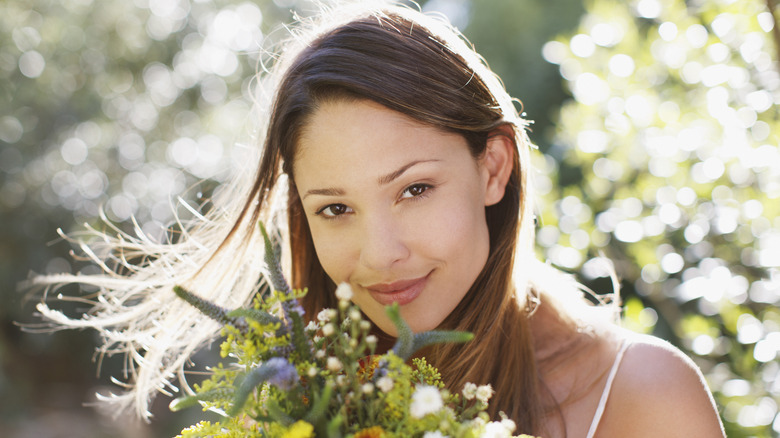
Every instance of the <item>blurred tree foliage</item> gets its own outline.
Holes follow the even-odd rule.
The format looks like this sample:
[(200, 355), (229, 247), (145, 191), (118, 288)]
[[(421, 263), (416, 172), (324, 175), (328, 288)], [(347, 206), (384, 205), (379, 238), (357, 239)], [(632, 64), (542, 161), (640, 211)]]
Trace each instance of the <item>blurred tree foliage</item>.
[(628, 325), (637, 330), (652, 331), (685, 349), (702, 367), (720, 405), (729, 437), (780, 435), (780, 367), (777, 356), (780, 351), (780, 157), (780, 77), (777, 57), (780, 31), (772, 2), (740, 0), (641, 0), (635, 1), (591, 0), (576, 32), (547, 43), (542, 50), (547, 61), (557, 64), (573, 98), (561, 108), (552, 144), (540, 160), (537, 181), (549, 202), (543, 212), (538, 239), (542, 253), (556, 265), (579, 272), (599, 290), (605, 285), (602, 257), (610, 259), (623, 283)]

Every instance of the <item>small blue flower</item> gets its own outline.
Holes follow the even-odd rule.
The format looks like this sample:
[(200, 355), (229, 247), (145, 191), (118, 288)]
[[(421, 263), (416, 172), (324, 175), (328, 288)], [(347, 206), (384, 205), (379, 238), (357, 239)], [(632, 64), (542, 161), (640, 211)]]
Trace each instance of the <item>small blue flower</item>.
[(296, 384), (299, 378), (295, 367), (284, 358), (274, 357), (265, 362), (265, 366), (271, 370), (271, 375), (268, 379), (268, 382), (282, 390), (289, 390)]

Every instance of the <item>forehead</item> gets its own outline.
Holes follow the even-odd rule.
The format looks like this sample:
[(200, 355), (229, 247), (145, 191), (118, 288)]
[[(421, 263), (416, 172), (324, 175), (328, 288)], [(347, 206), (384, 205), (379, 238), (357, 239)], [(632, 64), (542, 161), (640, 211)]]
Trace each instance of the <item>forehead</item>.
[(338, 179), (345, 181), (361, 178), (375, 178), (376, 174), (391, 172), (413, 161), (449, 161), (456, 159), (471, 158), (465, 138), (458, 134), (442, 130), (417, 121), (401, 113), (389, 109), (372, 101), (358, 100), (354, 101), (336, 101), (324, 103), (310, 117), (299, 138), (292, 168), (295, 180), (299, 184), (323, 180), (334, 181)]
[(312, 138), (333, 134), (342, 135), (346, 132), (360, 130), (364, 128), (378, 129), (402, 127), (435, 129), (397, 111), (392, 110), (372, 100), (360, 98), (346, 97), (338, 97), (320, 102), (301, 128), (301, 134), (297, 145), (299, 149), (311, 143)]
[(391, 110), (371, 100), (359, 99), (340, 99), (322, 102), (308, 119), (302, 128), (295, 149), (293, 169), (303, 159), (321, 155), (356, 155), (373, 154), (378, 158), (401, 149), (413, 149), (432, 142), (450, 144), (454, 141), (464, 141), (461, 136), (420, 122), (399, 112)]

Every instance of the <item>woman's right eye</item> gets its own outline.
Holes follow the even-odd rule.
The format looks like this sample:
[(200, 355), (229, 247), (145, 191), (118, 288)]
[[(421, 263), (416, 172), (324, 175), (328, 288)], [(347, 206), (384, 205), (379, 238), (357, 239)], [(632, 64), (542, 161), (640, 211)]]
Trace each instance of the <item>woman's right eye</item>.
[(351, 212), (350, 208), (343, 204), (331, 204), (319, 209), (316, 213), (316, 215), (325, 217), (326, 218), (334, 218)]

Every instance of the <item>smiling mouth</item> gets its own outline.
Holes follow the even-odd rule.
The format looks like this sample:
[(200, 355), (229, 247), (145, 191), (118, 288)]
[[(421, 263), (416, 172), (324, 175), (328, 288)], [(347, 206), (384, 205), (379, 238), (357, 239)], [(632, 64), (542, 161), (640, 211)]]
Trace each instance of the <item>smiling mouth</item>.
[(374, 300), (383, 305), (390, 305), (393, 303), (397, 303), (402, 306), (411, 302), (420, 295), (424, 288), (430, 275), (430, 273), (425, 276), (414, 279), (397, 281), (392, 283), (371, 285), (365, 287)]

